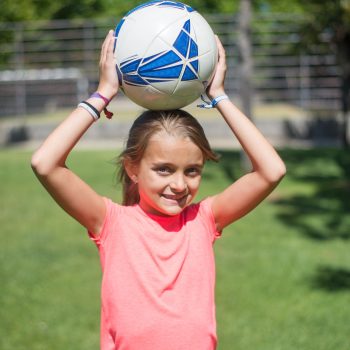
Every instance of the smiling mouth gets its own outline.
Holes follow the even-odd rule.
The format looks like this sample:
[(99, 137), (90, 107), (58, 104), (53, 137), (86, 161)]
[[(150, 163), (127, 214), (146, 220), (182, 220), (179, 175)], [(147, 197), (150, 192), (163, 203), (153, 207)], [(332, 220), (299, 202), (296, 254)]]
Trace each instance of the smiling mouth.
[(188, 193), (184, 193), (186, 194), (176, 195), (172, 195), (162, 194), (161, 196), (166, 199), (172, 201), (180, 202), (179, 201), (185, 200), (188, 195)]

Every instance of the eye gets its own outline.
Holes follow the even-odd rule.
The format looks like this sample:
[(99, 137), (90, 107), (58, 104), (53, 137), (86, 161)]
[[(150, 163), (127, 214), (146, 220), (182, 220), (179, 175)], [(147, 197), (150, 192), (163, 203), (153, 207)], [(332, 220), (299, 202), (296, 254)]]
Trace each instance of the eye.
[(197, 167), (193, 167), (186, 169), (186, 175), (192, 177), (200, 176), (202, 171), (202, 169)]
[(160, 175), (164, 176), (167, 175), (171, 174), (171, 169), (167, 166), (157, 166), (159, 167), (155, 167), (153, 170)]

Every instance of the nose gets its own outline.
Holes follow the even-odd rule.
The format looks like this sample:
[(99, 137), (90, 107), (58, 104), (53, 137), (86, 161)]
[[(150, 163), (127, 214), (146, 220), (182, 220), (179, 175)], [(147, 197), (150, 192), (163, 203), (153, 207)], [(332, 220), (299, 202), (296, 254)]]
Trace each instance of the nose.
[(184, 176), (181, 174), (174, 174), (174, 175), (171, 180), (170, 187), (173, 192), (181, 192), (179, 193), (186, 191), (187, 187), (187, 185)]

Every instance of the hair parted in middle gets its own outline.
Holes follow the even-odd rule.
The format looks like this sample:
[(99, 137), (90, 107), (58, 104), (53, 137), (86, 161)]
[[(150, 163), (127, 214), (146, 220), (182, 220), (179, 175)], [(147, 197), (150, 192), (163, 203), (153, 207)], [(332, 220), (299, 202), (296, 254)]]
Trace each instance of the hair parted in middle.
[(123, 196), (122, 205), (133, 205), (139, 202), (138, 185), (127, 175), (125, 164), (128, 162), (135, 165), (139, 164), (144, 154), (149, 142), (150, 138), (154, 135), (162, 131), (170, 135), (190, 139), (202, 152), (204, 161), (209, 160), (218, 161), (218, 157), (211, 148), (202, 127), (199, 123), (192, 115), (185, 111), (181, 110), (157, 111), (147, 110), (138, 117), (131, 126), (124, 151), (118, 156), (119, 172), (119, 179), (122, 185)]

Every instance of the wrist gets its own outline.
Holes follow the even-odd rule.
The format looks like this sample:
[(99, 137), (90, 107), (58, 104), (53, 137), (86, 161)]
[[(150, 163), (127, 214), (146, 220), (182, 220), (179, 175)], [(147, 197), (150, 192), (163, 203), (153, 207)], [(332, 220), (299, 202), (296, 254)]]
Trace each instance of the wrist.
[[(210, 109), (211, 108), (216, 108), (218, 104), (219, 103), (224, 100), (229, 100), (229, 97), (225, 94), (221, 94), (214, 98), (210, 99), (210, 101), (207, 101), (201, 94), (201, 98), (204, 103), (197, 105), (197, 107), (202, 108)], [(213, 96), (215, 96), (214, 94)]]
[(209, 92), (208, 90), (207, 95), (210, 99), (211, 100), (213, 100), (218, 97), (224, 95), (226, 95), (225, 90), (216, 90), (218, 91)]
[(111, 95), (107, 94), (109, 95), (104, 95), (98, 90), (91, 95), (89, 99), (96, 99), (100, 101), (100, 103), (103, 102), (103, 109), (105, 116), (109, 119), (111, 119), (113, 115), (113, 113), (108, 110), (107, 111), (107, 106), (108, 106), (112, 98), (106, 97)]
[(97, 92), (101, 94), (103, 96), (110, 101), (117, 95), (118, 89), (115, 89), (111, 87), (110, 88), (101, 86), (99, 85), (96, 91)]

